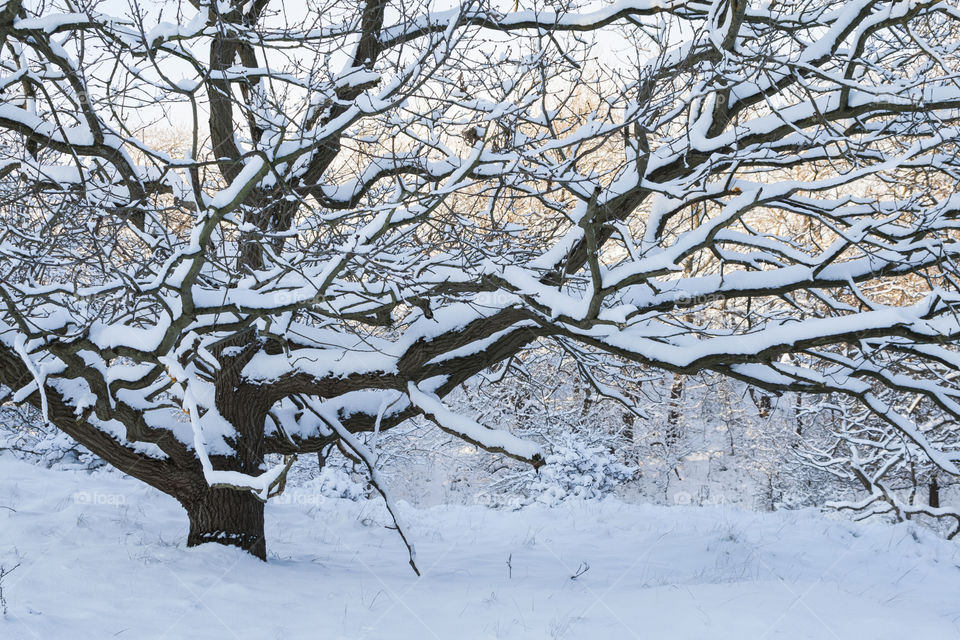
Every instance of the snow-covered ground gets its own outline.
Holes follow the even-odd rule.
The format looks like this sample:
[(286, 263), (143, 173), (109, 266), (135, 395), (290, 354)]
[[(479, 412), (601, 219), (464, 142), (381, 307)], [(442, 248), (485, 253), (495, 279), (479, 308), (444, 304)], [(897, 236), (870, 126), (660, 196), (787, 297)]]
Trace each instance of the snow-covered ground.
[(418, 549), (421, 579), (409, 569), (398, 535), (384, 527), (389, 518), (377, 502), (331, 500), (293, 487), (284, 502), (267, 507), (269, 563), (264, 564), (236, 550), (212, 545), (187, 550), (185, 515), (173, 500), (115, 473), (53, 472), (0, 456), (0, 565), (22, 564), (1, 581), (8, 611), (0, 620), (0, 639), (162, 638), (176, 639), (453, 638), (859, 639), (960, 638), (960, 547), (909, 525), (859, 525), (826, 519), (813, 511), (760, 514), (715, 507), (650, 507), (609, 500), (501, 512), (478, 506), (401, 507)]

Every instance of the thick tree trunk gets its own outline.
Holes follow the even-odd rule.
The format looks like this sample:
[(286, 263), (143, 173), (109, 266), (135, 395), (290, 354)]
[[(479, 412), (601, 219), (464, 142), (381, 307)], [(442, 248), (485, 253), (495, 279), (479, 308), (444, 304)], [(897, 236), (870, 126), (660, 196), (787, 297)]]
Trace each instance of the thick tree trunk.
[(264, 533), (264, 504), (250, 492), (232, 489), (209, 489), (195, 502), (187, 506), (190, 527), (187, 542), (188, 546), (195, 546), (208, 542), (240, 547), (262, 560), (266, 560), (266, 547)]
[[(266, 560), (266, 546), (264, 534), (264, 504), (249, 490), (224, 488), (216, 489), (208, 487), (204, 482), (182, 502), (188, 513), (190, 526), (187, 545), (194, 546), (208, 542), (240, 547), (262, 560)], [(235, 427), (236, 431), (230, 442), (236, 454), (229, 456), (210, 456), (214, 469), (233, 471), (255, 476), (263, 472), (262, 465), (264, 461), (263, 436), (264, 422), (269, 403), (261, 394), (241, 383), (240, 372), (253, 351), (248, 349), (236, 358), (223, 358), (216, 382), (216, 406), (221, 415)], [(248, 331), (221, 345), (221, 349), (227, 346), (245, 347), (254, 341), (254, 335)]]
[(679, 374), (675, 374), (670, 392), (669, 401), (669, 408), (664, 438), (667, 447), (673, 447), (683, 439), (682, 410), (681, 404), (685, 386), (685, 377)]

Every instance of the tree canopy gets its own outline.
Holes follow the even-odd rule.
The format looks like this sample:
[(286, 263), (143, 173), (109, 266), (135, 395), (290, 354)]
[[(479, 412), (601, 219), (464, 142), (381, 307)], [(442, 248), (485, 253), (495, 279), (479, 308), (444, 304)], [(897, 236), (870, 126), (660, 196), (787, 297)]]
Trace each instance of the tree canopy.
[(444, 396), (467, 380), (537, 344), (553, 343), (580, 355), (590, 383), (629, 404), (629, 394), (617, 387), (619, 362), (682, 374), (710, 370), (772, 392), (837, 393), (853, 398), (914, 443), (943, 471), (956, 474), (960, 451), (952, 433), (934, 440), (889, 401), (890, 394), (915, 395), (953, 421), (960, 413), (953, 371), (958, 365), (958, 123), (960, 95), (956, 6), (927, 0), (660, 1), (505, 3), (469, 0), (445, 9), (428, 2), (309, 0), (297, 7), (268, 0), (132, 3), (10, 0), (0, 10), (0, 298), (0, 378), (12, 401), (35, 404), (52, 423), (116, 467), (180, 500), (191, 518), (190, 544), (216, 540), (264, 555), (262, 502), (281, 486), (287, 463), (265, 467), (267, 454), (291, 456), (338, 445), (371, 462), (363, 434), (388, 429), (420, 413), (469, 443), (539, 465), (543, 452), (500, 425), (483, 425), (443, 403)]

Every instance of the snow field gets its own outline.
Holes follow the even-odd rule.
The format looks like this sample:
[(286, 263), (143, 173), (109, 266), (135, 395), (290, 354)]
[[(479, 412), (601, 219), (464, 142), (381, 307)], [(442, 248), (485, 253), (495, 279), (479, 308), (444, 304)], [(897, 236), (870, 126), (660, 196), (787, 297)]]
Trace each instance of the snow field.
[(0, 618), (0, 638), (15, 640), (70, 638), (202, 639), (459, 638), (823, 639), (844, 638), (949, 640), (960, 637), (960, 556), (957, 545), (911, 525), (855, 524), (828, 519), (813, 510), (752, 513), (721, 507), (653, 507), (609, 499), (500, 511), (478, 506), (399, 507), (415, 542), (423, 577), (417, 578), (406, 563), (405, 550), (380, 502), (329, 499), (292, 486), (285, 500), (267, 506), (268, 564), (235, 550), (214, 545), (186, 549), (186, 515), (174, 500), (114, 472), (93, 473), (46, 470), (0, 456), (0, 565), (17, 568), (1, 582), (8, 612)]

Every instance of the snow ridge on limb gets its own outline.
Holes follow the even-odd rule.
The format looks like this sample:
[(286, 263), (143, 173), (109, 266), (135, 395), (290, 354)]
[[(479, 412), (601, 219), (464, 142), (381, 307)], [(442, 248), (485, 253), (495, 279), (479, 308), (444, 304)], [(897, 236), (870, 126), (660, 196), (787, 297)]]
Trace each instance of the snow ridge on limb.
[(44, 422), (49, 424), (50, 418), (46, 388), (46, 377), (42, 372), (42, 364), (40, 368), (34, 363), (26, 349), (26, 338), (21, 333), (15, 336), (13, 348), (33, 378), (33, 382), (22, 390), (18, 390), (14, 397), (16, 398), (22, 394), (28, 389), (27, 395), (23, 395), (24, 399), (35, 388), (40, 397), (41, 405), (41, 414)]
[(561, 32), (566, 31), (584, 32), (597, 30), (621, 20), (668, 13), (704, 13), (709, 5), (705, 3), (692, 3), (679, 0), (621, 0), (608, 4), (583, 7), (585, 11), (524, 10), (514, 11), (506, 14), (484, 7), (478, 8), (479, 3), (468, 0), (453, 8), (417, 16), (410, 20), (384, 28), (380, 37), (385, 46), (393, 46), (397, 43), (413, 41), (426, 35), (456, 27), (476, 26), (493, 31), (514, 32), (541, 29)]
[(160, 360), (167, 366), (180, 389), (183, 400), (183, 409), (189, 417), (193, 433), (194, 450), (200, 462), (204, 477), (210, 488), (226, 488), (251, 491), (259, 500), (266, 502), (269, 498), (280, 493), (273, 491), (282, 486), (286, 475), (296, 458), (290, 455), (283, 464), (275, 465), (257, 476), (236, 471), (214, 469), (210, 457), (203, 423), (215, 420), (220, 423), (217, 432), (232, 432), (230, 424), (220, 415), (212, 404), (205, 406), (202, 413), (197, 395), (204, 395), (199, 389), (210, 387), (201, 383), (173, 358), (167, 357)]
[(412, 380), (407, 387), (408, 394), (412, 403), (443, 430), (488, 451), (501, 453), (538, 467), (544, 463), (542, 449), (536, 444), (518, 437), (506, 431), (490, 429), (464, 416), (457, 414), (445, 406), (438, 396), (420, 389)]

